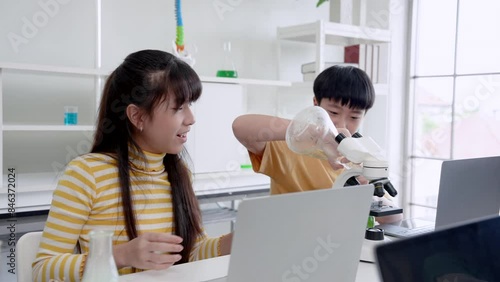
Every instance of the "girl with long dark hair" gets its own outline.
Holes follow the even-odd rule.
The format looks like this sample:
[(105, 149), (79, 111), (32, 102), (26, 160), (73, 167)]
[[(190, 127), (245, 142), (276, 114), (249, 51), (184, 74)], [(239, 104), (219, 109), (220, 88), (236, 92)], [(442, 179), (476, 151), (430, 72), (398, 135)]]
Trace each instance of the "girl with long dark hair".
[[(172, 265), (229, 253), (232, 235), (209, 239), (203, 231), (199, 206), (192, 187), (191, 174), (182, 156), (188, 132), (195, 121), (190, 105), (200, 97), (202, 90), (200, 79), (192, 68), (169, 53), (153, 50), (144, 50), (129, 55), (119, 67), (111, 73), (107, 80), (100, 105), (94, 142), (90, 153), (77, 157), (69, 163), (56, 188), (37, 257), (33, 265), (33, 277), (35, 281), (47, 281), (51, 279), (77, 281), (81, 280), (89, 245), (89, 232), (94, 229), (113, 230), (113, 254), (120, 274), (149, 269), (165, 269)], [(73, 254), (77, 245), (81, 250), (81, 254)]]

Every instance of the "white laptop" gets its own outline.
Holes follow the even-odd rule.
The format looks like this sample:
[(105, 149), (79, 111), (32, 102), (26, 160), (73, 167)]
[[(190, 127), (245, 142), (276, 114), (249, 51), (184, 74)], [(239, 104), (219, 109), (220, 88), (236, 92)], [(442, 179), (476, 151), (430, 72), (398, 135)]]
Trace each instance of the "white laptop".
[(334, 189), (328, 189), (249, 199), (245, 200), (239, 205), (227, 277), (209, 281), (247, 282), (264, 281), (306, 281), (310, 282), (321, 281), (355, 281), (359, 260), (374, 189), (373, 185), (362, 185), (362, 186)]
[(489, 216), (498, 215), (500, 208), (500, 156), (498, 157), (493, 157), (466, 159), (445, 161), (442, 164), (435, 224), (430, 221), (415, 219), (404, 220), (399, 225), (389, 224), (380, 225), (376, 227), (384, 229), (385, 234), (396, 237), (405, 238), (430, 232), (436, 229), (442, 229), (466, 221)]

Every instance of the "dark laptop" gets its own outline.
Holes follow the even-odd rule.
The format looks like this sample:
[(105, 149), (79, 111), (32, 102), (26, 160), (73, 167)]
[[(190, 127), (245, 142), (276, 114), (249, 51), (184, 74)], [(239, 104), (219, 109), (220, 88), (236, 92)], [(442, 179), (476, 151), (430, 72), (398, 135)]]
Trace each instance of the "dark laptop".
[(465, 224), (426, 234), (381, 245), (376, 250), (377, 262), (382, 281), (387, 282), (494, 282), (500, 281), (500, 216), (478, 220)]
[(444, 161), (442, 164), (435, 224), (430, 221), (415, 219), (407, 219), (398, 224), (385, 224), (376, 227), (383, 228), (386, 234), (394, 237), (405, 238), (410, 237), (437, 230), (469, 220), (486, 217), (487, 216), (499, 215), (500, 205), (500, 156), (496, 157), (492, 157), (467, 159)]

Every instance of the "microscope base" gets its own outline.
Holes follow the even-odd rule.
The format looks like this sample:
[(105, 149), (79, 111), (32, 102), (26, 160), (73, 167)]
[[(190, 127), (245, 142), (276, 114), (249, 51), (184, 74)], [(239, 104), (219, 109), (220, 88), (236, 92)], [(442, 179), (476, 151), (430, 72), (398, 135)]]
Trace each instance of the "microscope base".
[(372, 206), (370, 210), (370, 215), (378, 217), (391, 215), (403, 213), (403, 209), (398, 207), (384, 206)]

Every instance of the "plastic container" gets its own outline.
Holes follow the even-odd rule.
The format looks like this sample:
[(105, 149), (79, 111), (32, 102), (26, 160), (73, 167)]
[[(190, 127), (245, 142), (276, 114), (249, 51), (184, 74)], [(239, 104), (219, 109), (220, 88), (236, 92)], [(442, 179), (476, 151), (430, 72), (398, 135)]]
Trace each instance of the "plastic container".
[(338, 144), (335, 140), (335, 137), (339, 134), (337, 130), (326, 111), (322, 108), (318, 106), (312, 106), (306, 108), (297, 114), (288, 126), (286, 133), (286, 141), (289, 148), (296, 153), (310, 156), (321, 159), (327, 159), (331, 161), (336, 161), (341, 155), (337, 150)]

